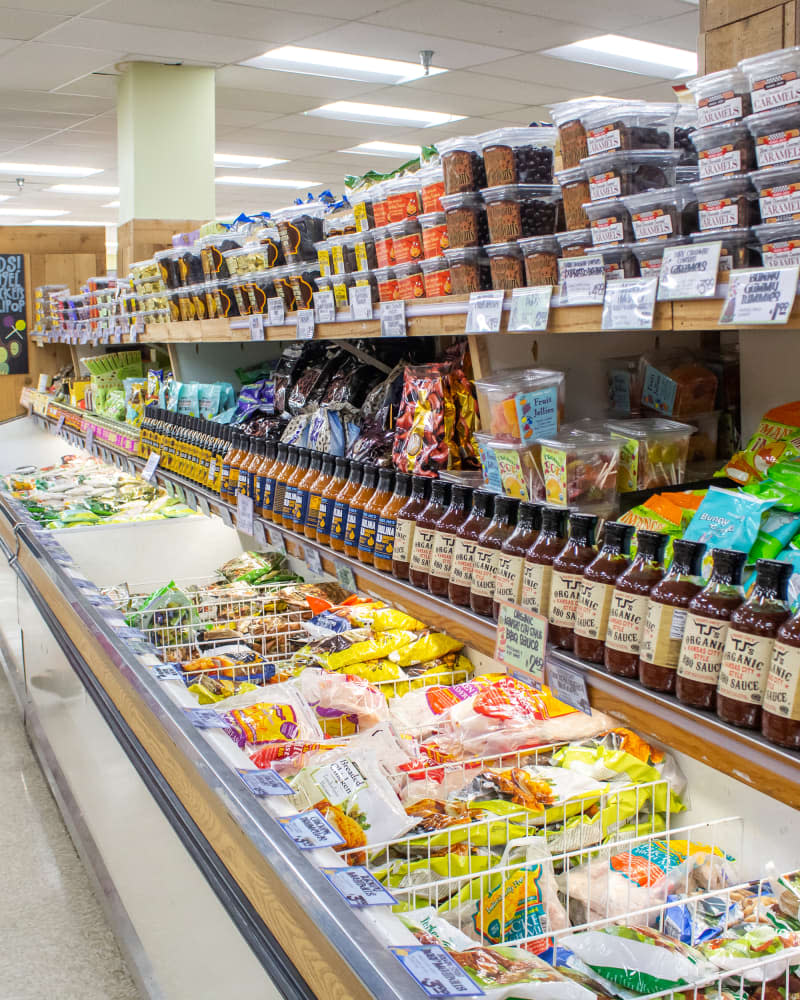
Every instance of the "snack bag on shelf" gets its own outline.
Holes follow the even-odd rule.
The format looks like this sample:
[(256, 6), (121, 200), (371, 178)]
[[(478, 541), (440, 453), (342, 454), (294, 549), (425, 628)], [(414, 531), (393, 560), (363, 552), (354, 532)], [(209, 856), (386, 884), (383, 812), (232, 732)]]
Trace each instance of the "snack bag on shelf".
[[(746, 982), (760, 983), (783, 977), (790, 966), (797, 964), (800, 935), (796, 929), (776, 927), (770, 923), (752, 922), (745, 921), (728, 927), (722, 935), (702, 945), (700, 949), (705, 957), (718, 968), (727, 972), (742, 975)], [(750, 970), (746, 966), (774, 955), (775, 959)]]
[(774, 407), (765, 413), (746, 447), (729, 460), (719, 474), (727, 476), (742, 486), (764, 478), (773, 464), (783, 460), (796, 460), (800, 454), (800, 401)]
[(397, 417), (392, 456), (394, 465), (398, 470), (419, 475), (434, 476), (441, 470), (461, 467), (461, 455), (454, 435), (456, 415), (450, 379), (453, 365), (445, 362), (426, 365), (409, 366), (405, 368), (403, 393)]
[(690, 541), (705, 543), (706, 547), (704, 566), (710, 564), (711, 549), (719, 547), (749, 552), (756, 541), (763, 517), (775, 504), (774, 500), (758, 498), (739, 491), (726, 490), (711, 486), (684, 533), (684, 538)]

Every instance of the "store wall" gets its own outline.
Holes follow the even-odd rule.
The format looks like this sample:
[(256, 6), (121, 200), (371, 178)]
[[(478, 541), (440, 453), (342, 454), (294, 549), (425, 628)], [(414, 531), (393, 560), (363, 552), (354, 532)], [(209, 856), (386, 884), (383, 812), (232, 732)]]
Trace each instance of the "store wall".
[(700, 33), (698, 45), (700, 73), (709, 73), (728, 68), (744, 58), (798, 44), (800, 36), (800, 4), (795, 0), (780, 2), (773, 0), (700, 0)]

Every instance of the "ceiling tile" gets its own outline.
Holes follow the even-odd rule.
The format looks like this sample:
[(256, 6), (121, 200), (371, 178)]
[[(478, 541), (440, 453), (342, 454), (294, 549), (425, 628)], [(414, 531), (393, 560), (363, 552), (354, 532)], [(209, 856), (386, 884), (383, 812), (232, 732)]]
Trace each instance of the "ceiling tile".
[(86, 121), (86, 115), (57, 114), (45, 111), (36, 111), (28, 109), (18, 110), (0, 106), (0, 125), (4, 128), (8, 126), (35, 127), (53, 131), (72, 127)]
[(262, 123), (265, 118), (263, 111), (257, 110), (240, 110), (216, 107), (215, 118), (218, 135), (221, 129), (228, 129), (235, 127), (242, 129), (250, 127)]
[(35, 6), (36, 11), (54, 14), (60, 14), (68, 16), (76, 15), (93, 8), (97, 6), (96, 0), (34, 0), (33, 6)]
[[(0, 87), (9, 86), (16, 89), (51, 90), (65, 85), (87, 74), (117, 61), (123, 53), (119, 51), (67, 46), (40, 42), (27, 42), (0, 56)], [(84, 34), (82, 41), (87, 40)]]
[(99, 97), (116, 101), (117, 84), (119, 73), (107, 69), (103, 71), (90, 73), (56, 89), (56, 93), (61, 93), (70, 95), (92, 97)]
[(552, 86), (573, 93), (588, 95), (602, 95), (615, 88), (642, 85), (654, 82), (654, 78), (538, 55), (525, 55), (475, 67), (479, 72)]
[(621, 88), (617, 90), (608, 92), (608, 96), (614, 97), (637, 98), (652, 101), (673, 101), (677, 98), (672, 84), (680, 81), (663, 81), (636, 87)]
[(227, 66), (218, 70), (216, 76), (218, 87), (265, 92), (271, 91), (281, 93), (308, 96), (327, 100), (352, 99), (368, 93), (375, 88), (374, 84), (293, 73), (258, 69), (253, 67)]
[[(561, 99), (564, 90), (557, 88), (549, 88), (540, 84), (523, 83), (517, 80), (510, 79), (465, 70), (451, 72), (433, 77), (422, 78), (403, 85), (403, 89), (424, 94), (431, 93), (452, 94), (467, 97), (489, 97), (494, 100), (505, 102), (508, 106), (529, 104), (533, 101), (541, 102)], [(421, 95), (419, 100), (426, 99)]]
[(410, 108), (419, 108), (422, 101), (425, 110), (442, 112), (461, 115), (480, 115), (501, 111), (523, 101), (512, 102), (492, 99), (491, 91), (485, 91), (486, 97), (460, 97), (456, 95), (427, 92), (423, 96), (420, 91), (402, 86), (394, 86), (373, 91), (365, 98), (368, 102)]
[(699, 13), (696, 9), (680, 15), (621, 30), (621, 34), (646, 41), (674, 46), (694, 51), (697, 47), (699, 28)]
[[(686, 12), (686, 3), (679, 0), (637, 0), (637, 4), (631, 4), (629, 0), (604, 0), (603, 4), (595, 0), (547, 0), (539, 5), (537, 13), (550, 18), (562, 20), (603, 30), (587, 32), (586, 38), (594, 34), (616, 31), (637, 24)], [(478, 0), (477, 6), (487, 6), (526, 13), (531, 12), (531, 0)]]
[(352, 145), (357, 141), (365, 141), (371, 139), (394, 140), (404, 130), (368, 122), (353, 122), (301, 115), (291, 115), (275, 120), (270, 127), (274, 129), (292, 133), (290, 141), (294, 142), (300, 135), (307, 135), (324, 142), (324, 137), (337, 137), (329, 146), (341, 140), (342, 145)]
[(113, 103), (108, 100), (57, 93), (9, 90), (3, 89), (0, 93), (0, 106), (9, 109), (26, 109), (88, 116), (105, 112), (113, 107)]
[[(276, 5), (275, 0), (236, 0), (232, 3), (227, 0), (218, 0), (219, 6), (224, 7), (246, 6), (267, 10), (272, 18), (282, 14), (303, 14), (312, 16), (317, 19), (328, 16), (331, 12), (330, 0), (293, 0), (293, 2), (284, 2), (283, 6)], [(337, 17), (346, 20), (355, 20), (396, 5), (400, 0), (337, 0), (335, 11)]]
[(2, 33), (8, 37), (18, 39), (29, 40), (61, 23), (66, 15), (48, 13), (44, 13), (39, 10), (28, 10), (10, 7), (0, 7), (0, 24), (2, 24)]

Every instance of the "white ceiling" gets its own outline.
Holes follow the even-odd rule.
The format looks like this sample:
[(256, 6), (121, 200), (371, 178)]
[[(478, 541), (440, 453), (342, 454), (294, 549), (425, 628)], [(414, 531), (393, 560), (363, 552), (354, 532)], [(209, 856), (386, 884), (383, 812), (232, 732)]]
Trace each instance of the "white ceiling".
[[(671, 99), (671, 83), (662, 79), (561, 61), (537, 53), (551, 47), (610, 32), (690, 49), (696, 48), (698, 17), (696, 5), (679, 0), (540, 0), (296, 0), (286, 10), (272, 5), (290, 0), (105, 0), (33, 0), (23, 8), (0, 7), (0, 160), (102, 168), (87, 183), (116, 185), (116, 64), (133, 59), (213, 65), (217, 70), (217, 152), (272, 156), (290, 161), (258, 172), (263, 176), (314, 179), (339, 194), (344, 174), (393, 168), (403, 160), (343, 154), (340, 150), (370, 139), (429, 144), (440, 138), (547, 119), (547, 103), (588, 94)], [(283, 43), (417, 62), (420, 49), (434, 50), (434, 64), (450, 72), (392, 87), (257, 69), (237, 65)], [(467, 115), (465, 120), (441, 127), (418, 129), (326, 120), (302, 114), (323, 103), (346, 99)], [(109, 196), (68, 196), (43, 190), (56, 181), (28, 178), (20, 195), (13, 177), (0, 177), (1, 208), (69, 209), (64, 219), (116, 222), (116, 210), (102, 208)], [(223, 217), (240, 211), (278, 208), (304, 192), (217, 185), (217, 214)], [(1, 223), (15, 222), (5, 211)]]

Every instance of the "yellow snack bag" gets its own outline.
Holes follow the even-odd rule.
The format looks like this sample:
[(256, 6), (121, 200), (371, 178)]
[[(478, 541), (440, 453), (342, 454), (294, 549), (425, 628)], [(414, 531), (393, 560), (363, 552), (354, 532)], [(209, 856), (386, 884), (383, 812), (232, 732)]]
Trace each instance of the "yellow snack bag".
[(458, 652), (463, 648), (464, 643), (446, 634), (427, 632), (408, 645), (396, 649), (388, 654), (388, 658), (402, 667), (408, 667), (442, 657), (452, 652)]
[(405, 630), (390, 630), (382, 633), (372, 633), (365, 640), (354, 643), (347, 648), (337, 652), (332, 652), (321, 658), (326, 669), (338, 671), (357, 663), (383, 658), (402, 647), (411, 645), (418, 638), (418, 633)]

